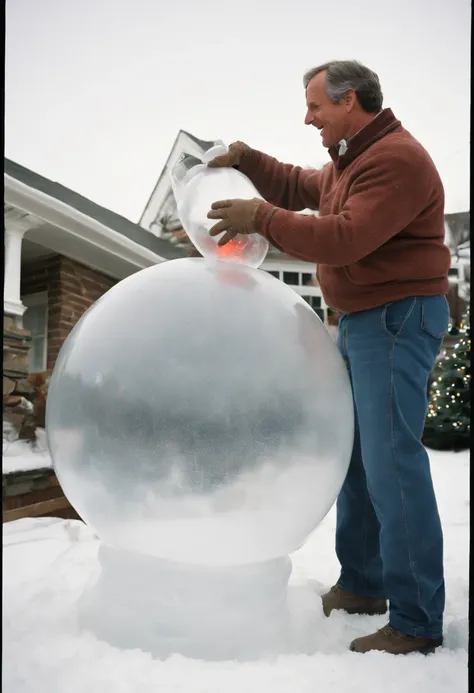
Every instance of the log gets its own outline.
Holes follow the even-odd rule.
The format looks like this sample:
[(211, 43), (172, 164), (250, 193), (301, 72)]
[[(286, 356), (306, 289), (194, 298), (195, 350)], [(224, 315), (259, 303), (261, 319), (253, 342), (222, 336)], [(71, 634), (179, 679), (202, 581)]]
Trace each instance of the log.
[(13, 509), (3, 511), (3, 522), (9, 522), (28, 517), (36, 517), (61, 510), (71, 507), (69, 502), (65, 496), (62, 497), (44, 501)]
[(24, 397), (19, 395), (8, 395), (3, 397), (3, 405), (12, 408), (14, 413), (20, 413), (29, 414), (33, 412), (34, 407), (32, 403)]
[(11, 379), (4, 376), (3, 377), (3, 393), (4, 397), (10, 395), (13, 391), (14, 390), (16, 385), (15, 383), (16, 382)]
[(34, 387), (30, 383), (27, 378), (23, 378), (16, 383), (15, 390), (16, 393), (22, 395), (28, 395), (34, 393)]

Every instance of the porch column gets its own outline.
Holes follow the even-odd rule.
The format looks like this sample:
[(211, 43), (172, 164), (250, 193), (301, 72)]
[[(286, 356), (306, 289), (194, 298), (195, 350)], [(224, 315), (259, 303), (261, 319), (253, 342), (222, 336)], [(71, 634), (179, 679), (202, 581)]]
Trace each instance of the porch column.
[(21, 271), (21, 252), (23, 236), (25, 232), (21, 230), (11, 229), (5, 229), (5, 235), (4, 239), (5, 247), (4, 295), (4, 313), (20, 317), (22, 316), (26, 309), (21, 300), (20, 293)]

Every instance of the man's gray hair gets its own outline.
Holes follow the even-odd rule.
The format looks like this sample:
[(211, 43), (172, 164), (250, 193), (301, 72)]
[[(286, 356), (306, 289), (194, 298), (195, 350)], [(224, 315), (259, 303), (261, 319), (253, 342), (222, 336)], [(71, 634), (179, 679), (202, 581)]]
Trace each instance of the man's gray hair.
[(377, 74), (357, 61), (351, 60), (347, 61), (331, 61), (307, 71), (303, 78), (303, 83), (306, 90), (310, 81), (319, 73), (326, 71), (326, 92), (329, 98), (335, 103), (339, 103), (346, 93), (350, 90), (354, 90), (360, 105), (366, 112), (373, 113), (379, 112), (382, 108), (383, 96)]

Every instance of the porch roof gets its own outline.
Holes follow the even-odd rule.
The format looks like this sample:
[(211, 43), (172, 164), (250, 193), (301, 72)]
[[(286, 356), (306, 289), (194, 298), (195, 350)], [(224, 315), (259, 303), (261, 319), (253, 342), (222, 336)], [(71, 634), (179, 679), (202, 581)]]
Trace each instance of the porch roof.
[(188, 254), (162, 238), (158, 238), (148, 231), (124, 217), (95, 203), (70, 189), (35, 172), (9, 159), (4, 158), (4, 173), (22, 183), (63, 203), (102, 224), (106, 227), (145, 248), (160, 257), (167, 260), (184, 257)]

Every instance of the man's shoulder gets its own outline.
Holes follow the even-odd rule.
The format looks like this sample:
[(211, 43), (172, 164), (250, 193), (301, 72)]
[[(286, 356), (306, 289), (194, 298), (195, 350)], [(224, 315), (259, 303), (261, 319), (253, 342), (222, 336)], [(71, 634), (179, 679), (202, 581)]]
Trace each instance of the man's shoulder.
[(368, 152), (372, 156), (388, 162), (398, 162), (412, 165), (416, 167), (421, 166), (435, 168), (434, 162), (428, 152), (420, 142), (408, 131), (400, 126), (393, 131), (388, 133), (378, 141), (374, 143)]
[(440, 196), (444, 194), (442, 180), (435, 164), (427, 151), (420, 142), (401, 126), (377, 141), (361, 155), (359, 164), (354, 172), (355, 177), (360, 174), (369, 175), (373, 179), (404, 180), (406, 184), (418, 189), (419, 185), (423, 185), (428, 195)]

